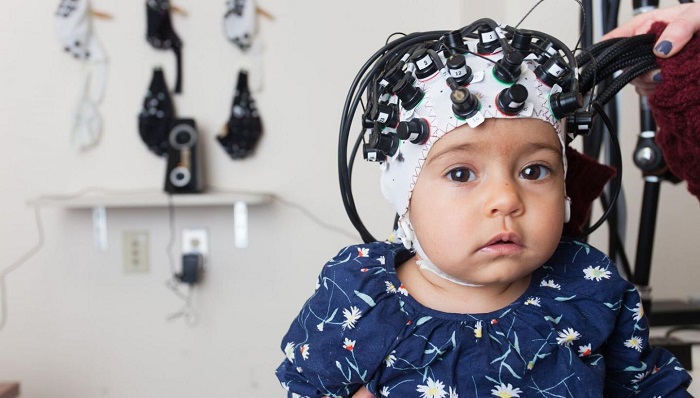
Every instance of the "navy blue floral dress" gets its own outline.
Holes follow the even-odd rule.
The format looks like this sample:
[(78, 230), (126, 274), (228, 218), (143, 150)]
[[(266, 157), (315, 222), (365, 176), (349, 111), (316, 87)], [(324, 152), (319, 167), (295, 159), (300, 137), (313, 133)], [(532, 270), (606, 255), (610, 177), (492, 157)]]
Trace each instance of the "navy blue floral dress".
[(461, 398), (493, 396), (502, 397), (691, 397), (686, 391), (690, 376), (667, 350), (648, 347), (648, 326), (636, 289), (619, 275), (615, 266), (604, 254), (579, 241), (563, 239), (551, 259), (534, 273), (529, 287), (521, 297), (506, 308), (490, 313), (473, 315), (446, 313), (427, 308), (415, 301), (397, 278), (395, 266), (413, 255), (399, 244), (380, 242), (346, 247), (323, 268), (314, 294), (305, 304), (281, 342), (286, 358), (275, 372), (290, 397), (349, 397), (364, 384), (377, 397)]

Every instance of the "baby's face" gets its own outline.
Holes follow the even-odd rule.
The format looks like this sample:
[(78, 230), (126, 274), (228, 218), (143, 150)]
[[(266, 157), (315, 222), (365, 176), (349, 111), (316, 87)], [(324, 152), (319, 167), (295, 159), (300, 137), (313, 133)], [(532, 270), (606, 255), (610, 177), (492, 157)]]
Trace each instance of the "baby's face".
[(564, 217), (565, 187), (561, 145), (553, 128), (545, 122), (535, 119), (490, 119), (474, 130), (465, 125), (445, 135), (432, 147), (416, 183), (410, 202), (410, 218), (417, 237), (428, 258), (444, 272), (460, 280), (478, 284), (510, 283), (527, 275), (540, 266), (554, 253), (561, 235)]

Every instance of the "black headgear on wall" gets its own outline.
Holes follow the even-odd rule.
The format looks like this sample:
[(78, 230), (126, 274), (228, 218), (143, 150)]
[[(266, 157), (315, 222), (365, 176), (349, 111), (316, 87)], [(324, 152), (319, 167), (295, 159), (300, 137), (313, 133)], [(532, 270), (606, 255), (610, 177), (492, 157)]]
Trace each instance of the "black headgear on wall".
[(167, 50), (172, 49), (176, 57), (177, 76), (176, 78), (175, 93), (182, 93), (182, 42), (173, 28), (170, 17), (171, 8), (169, 0), (146, 0), (147, 22), (147, 40), (154, 48)]
[(175, 119), (175, 109), (166, 84), (163, 71), (159, 68), (155, 68), (153, 71), (152, 79), (143, 101), (143, 105), (138, 117), (139, 127), (139, 133), (143, 141), (147, 146), (149, 150), (159, 156), (163, 156), (167, 154), (168, 146), (168, 136), (172, 123)]
[(262, 133), (262, 122), (260, 117), (254, 100), (248, 86), (248, 75), (245, 70), (239, 71), (238, 79), (231, 110), (231, 114), (228, 122), (224, 127), (220, 135), (216, 136), (218, 141), (232, 158), (238, 159), (247, 157), (254, 149)]

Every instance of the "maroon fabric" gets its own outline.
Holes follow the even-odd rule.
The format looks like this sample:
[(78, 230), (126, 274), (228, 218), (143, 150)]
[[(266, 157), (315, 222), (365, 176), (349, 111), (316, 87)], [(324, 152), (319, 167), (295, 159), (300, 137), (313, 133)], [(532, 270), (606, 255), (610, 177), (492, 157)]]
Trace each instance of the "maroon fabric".
[[(649, 98), (649, 102), (658, 127), (656, 140), (663, 153), (669, 169), (674, 175), (687, 181), (688, 190), (700, 200), (700, 40), (696, 34), (684, 48), (677, 54), (667, 59), (658, 58), (657, 63), (661, 70), (662, 82), (658, 83), (654, 92)], [(667, 24), (660, 22), (655, 22), (649, 31), (659, 36)]]
[(576, 237), (580, 235), (589, 220), (593, 201), (601, 195), (605, 185), (616, 173), (615, 169), (600, 163), (591, 157), (581, 153), (572, 148), (567, 146), (566, 153), (568, 164), (568, 168), (566, 182), (566, 188), (567, 194), (571, 199), (571, 217), (569, 222), (564, 225), (563, 233), (564, 235)]

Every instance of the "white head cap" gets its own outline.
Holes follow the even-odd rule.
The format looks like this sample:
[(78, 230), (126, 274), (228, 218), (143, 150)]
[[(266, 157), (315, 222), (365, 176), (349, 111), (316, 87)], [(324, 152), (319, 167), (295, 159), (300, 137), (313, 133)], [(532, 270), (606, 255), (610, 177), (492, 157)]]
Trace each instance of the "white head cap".
[[(401, 139), (395, 152), (382, 163), (381, 187), (383, 195), (393, 206), (399, 216), (399, 236), (408, 248), (412, 246), (418, 250), (423, 260), (427, 260), (412, 232), (408, 212), (411, 195), (424, 163), (433, 145), (444, 135), (465, 124), (473, 128), (488, 118), (534, 118), (542, 120), (552, 125), (561, 143), (564, 168), (566, 173), (565, 143), (566, 139), (563, 123), (556, 118), (550, 108), (550, 95), (560, 92), (561, 88), (551, 81), (543, 82), (543, 70), (533, 54), (525, 58), (515, 51), (508, 53), (503, 61), (504, 52), (499, 49), (496, 53), (481, 55), (467, 53), (462, 55), (467, 67), (471, 69), (471, 81), (463, 87), (456, 90), (448, 85), (448, 78), (455, 77), (455, 69), (443, 68), (448, 62), (442, 52), (424, 51), (417, 56), (411, 57), (412, 63), (407, 63), (406, 72), (416, 76), (413, 86), (418, 88), (425, 94), (418, 104), (407, 109), (394, 93), (388, 103), (399, 103), (399, 122), (390, 133), (398, 135)], [(467, 39), (464, 45), (475, 46), (480, 41)], [(555, 64), (548, 72), (553, 74), (560, 73)], [(428, 75), (430, 69), (435, 71)]]

